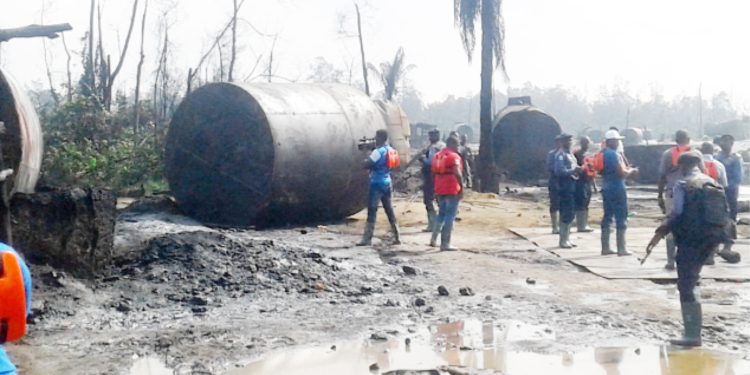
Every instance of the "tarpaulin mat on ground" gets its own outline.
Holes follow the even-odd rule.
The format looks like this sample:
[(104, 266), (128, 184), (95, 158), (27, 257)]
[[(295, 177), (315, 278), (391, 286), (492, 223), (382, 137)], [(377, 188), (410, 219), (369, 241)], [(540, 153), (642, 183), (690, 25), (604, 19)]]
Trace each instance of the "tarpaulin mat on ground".
[[(554, 254), (565, 260), (582, 267), (595, 274), (608, 279), (677, 279), (677, 271), (669, 271), (664, 268), (666, 261), (666, 241), (662, 240), (642, 266), (639, 261), (646, 255), (646, 246), (653, 236), (655, 228), (629, 228), (627, 232), (627, 241), (628, 249), (633, 252), (632, 256), (620, 257), (616, 255), (601, 256), (601, 233), (598, 229), (590, 233), (576, 233), (574, 228), (571, 234), (571, 241), (578, 246), (572, 249), (563, 249), (558, 246), (560, 236), (551, 234), (551, 228), (540, 228), (510, 228), (511, 232), (528, 240), (537, 246)], [(739, 239), (732, 249), (742, 254), (742, 261), (737, 264), (730, 264), (716, 255), (714, 266), (704, 266), (701, 274), (702, 278), (729, 280), (750, 280), (750, 239)], [(611, 249), (616, 250), (615, 235), (614, 230), (611, 236)]]

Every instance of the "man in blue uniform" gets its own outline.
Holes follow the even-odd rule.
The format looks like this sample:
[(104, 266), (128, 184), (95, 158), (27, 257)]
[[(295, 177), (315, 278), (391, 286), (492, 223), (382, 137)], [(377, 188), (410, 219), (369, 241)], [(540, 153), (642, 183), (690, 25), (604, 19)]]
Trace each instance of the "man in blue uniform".
[(367, 162), (367, 167), (370, 171), (370, 183), (368, 197), (368, 216), (362, 240), (356, 246), (370, 246), (372, 241), (375, 226), (378, 207), (381, 202), (391, 226), (393, 245), (401, 245), (400, 234), (397, 220), (392, 205), (392, 183), (390, 171), (387, 160), (388, 152), (394, 150), (387, 144), (388, 134), (386, 130), (381, 129), (376, 132), (376, 147), (369, 156)]
[(554, 172), (555, 157), (560, 148), (560, 139), (558, 135), (555, 139), (555, 149), (548, 152), (545, 163), (547, 171), (549, 172), (548, 188), (550, 200), (550, 215), (552, 226), (552, 234), (559, 234), (559, 218), (558, 214), (560, 209), (557, 179)]
[(674, 185), (672, 196), (673, 200), (671, 210), (663, 225), (659, 227), (649, 246), (653, 247), (659, 240), (671, 232), (674, 236), (677, 247), (676, 259), (678, 278), (677, 284), (680, 296), (681, 308), (685, 330), (683, 339), (671, 340), (672, 345), (687, 346), (701, 346), (702, 308), (695, 288), (698, 284), (702, 267), (716, 245), (726, 241), (725, 229), (728, 218), (727, 204), (723, 188), (712, 178), (702, 173), (699, 167), (702, 163), (701, 154), (695, 151), (687, 151), (678, 156), (678, 165), (681, 177)]
[(738, 153), (732, 153), (732, 149), (734, 144), (734, 136), (726, 134), (722, 136), (719, 143), (721, 150), (714, 158), (725, 166), (727, 182), (725, 192), (730, 212), (730, 217), (733, 221), (737, 221), (739, 188), (744, 174), (743, 167), (743, 161), (741, 157)]
[[(20, 266), (23, 279), (25, 294), (26, 315), (29, 314), (31, 306), (32, 286), (31, 279), (31, 275), (27, 266), (21, 257), (9, 246), (0, 243), (0, 253), (12, 253), (16, 258)], [(2, 347), (0, 347), (0, 375), (16, 375), (16, 368), (10, 360)], [(7, 301), (4, 297), (6, 296), (0, 296), (1, 303), (11, 303), (14, 301)]]
[(423, 196), (428, 218), (428, 227), (422, 231), (425, 232), (433, 232), (434, 225), (437, 220), (437, 214), (434, 203), (435, 199), (434, 182), (431, 166), (432, 160), (436, 154), (442, 150), (445, 146), (444, 142), (440, 141), (440, 131), (436, 129), (433, 129), (428, 132), (430, 144), (428, 147), (426, 154), (420, 157), (422, 163), (423, 189)]
[(560, 237), (559, 244), (560, 248), (571, 248), (577, 245), (570, 242), (569, 238), (570, 234), (570, 226), (575, 217), (575, 198), (576, 182), (582, 169), (577, 163), (576, 159), (570, 149), (571, 145), (572, 135), (567, 133), (563, 133), (558, 136), (560, 140), (561, 147), (555, 155), (554, 172), (557, 182), (560, 206)]
[[(617, 151), (622, 138), (616, 130), (609, 130), (605, 135), (605, 143), (606, 147), (603, 151), (602, 185), (601, 190), (604, 207), (604, 215), (601, 225), (601, 243), (602, 247), (601, 254), (606, 255), (617, 254), (622, 257), (633, 254), (627, 250), (626, 241), (627, 219), (628, 212), (626, 186), (624, 181), (639, 172), (637, 168), (627, 168), (622, 156)], [(613, 219), (616, 223), (617, 237), (617, 252), (610, 250), (610, 229)]]

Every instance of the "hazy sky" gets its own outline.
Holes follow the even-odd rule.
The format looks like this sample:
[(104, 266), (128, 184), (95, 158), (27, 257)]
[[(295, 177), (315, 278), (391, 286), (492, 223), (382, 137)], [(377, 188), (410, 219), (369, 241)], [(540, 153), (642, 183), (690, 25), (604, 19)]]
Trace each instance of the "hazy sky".
[[(726, 0), (703, 1), (685, 0), (503, 0), (503, 13), (506, 23), (506, 59), (510, 85), (517, 88), (526, 82), (545, 87), (561, 85), (575, 89), (590, 100), (595, 99), (602, 86), (625, 85), (646, 101), (655, 89), (669, 98), (683, 94), (695, 95), (702, 83), (704, 98), (722, 90), (729, 93), (736, 107), (750, 113), (750, 21), (750, 1)], [(405, 48), (407, 63), (416, 65), (409, 75), (428, 103), (450, 95), (463, 95), (479, 91), (479, 50), (475, 51), (476, 63), (469, 65), (453, 23), (453, 0), (362, 0), (365, 46), (368, 61), (374, 63), (391, 59), (400, 45)], [(320, 55), (343, 70), (352, 64), (357, 78), (362, 75), (356, 38), (343, 38), (337, 35), (337, 14), (343, 13), (353, 21), (354, 9), (352, 0), (247, 0), (240, 14), (259, 32), (278, 35), (274, 49), (275, 75), (305, 80), (311, 62)], [(196, 64), (217, 33), (230, 19), (232, 0), (172, 0), (176, 7), (169, 16), (174, 55), (171, 63), (184, 74)], [(2, 64), (30, 88), (35, 81), (47, 85), (41, 39), (3, 42)], [(46, 0), (45, 23), (69, 22), (75, 29), (66, 36), (69, 49), (81, 51), (81, 38), (88, 28), (89, 0)], [(119, 45), (124, 41), (132, 5), (130, 0), (102, 0), (105, 47), (115, 63)], [(258, 56), (262, 56), (259, 71), (265, 68), (274, 37), (263, 37), (243, 22), (240, 34), (241, 52), (238, 73), (242, 78), (249, 74)], [(7, 28), (41, 22), (42, 0), (0, 0), (0, 27)], [(169, 0), (150, 0), (146, 47), (147, 82), (151, 80), (156, 58), (159, 14), (170, 4)], [(63, 83), (66, 59), (61, 40), (47, 41), (56, 85)], [(132, 89), (141, 33), (135, 32), (119, 84)], [(80, 74), (80, 56), (73, 57), (75, 77)], [(497, 88), (503, 91), (507, 84), (498, 78)], [(351, 33), (356, 32), (355, 23), (349, 22)], [(371, 79), (371, 85), (379, 89), (378, 83)]]

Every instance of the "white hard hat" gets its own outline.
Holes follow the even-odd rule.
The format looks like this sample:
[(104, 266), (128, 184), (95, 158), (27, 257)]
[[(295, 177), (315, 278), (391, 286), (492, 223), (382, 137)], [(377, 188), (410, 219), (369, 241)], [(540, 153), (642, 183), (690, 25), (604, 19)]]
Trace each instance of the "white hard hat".
[(626, 138), (621, 136), (620, 136), (619, 132), (615, 130), (610, 130), (605, 133), (605, 139), (608, 140), (616, 139), (620, 140)]

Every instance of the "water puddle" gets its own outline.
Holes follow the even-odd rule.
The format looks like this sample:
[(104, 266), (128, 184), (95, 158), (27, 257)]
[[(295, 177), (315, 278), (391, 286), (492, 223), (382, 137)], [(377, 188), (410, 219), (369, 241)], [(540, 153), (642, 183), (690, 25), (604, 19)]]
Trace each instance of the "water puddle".
[(597, 374), (612, 375), (723, 375), (750, 374), (750, 363), (732, 354), (702, 349), (692, 350), (674, 350), (668, 347), (612, 348), (593, 348), (570, 354), (545, 354), (523, 351), (517, 347), (544, 347), (545, 343), (555, 339), (555, 333), (547, 327), (526, 325), (521, 322), (485, 323), (473, 320), (469, 320), (432, 327), (409, 336), (410, 344), (406, 344), (405, 337), (379, 342), (352, 342), (323, 347), (303, 349), (272, 355), (263, 360), (247, 363), (244, 367), (226, 372), (225, 375), (305, 375), (334, 374), (351, 375), (398, 374), (405, 370), (433, 370), (432, 374), (448, 374), (435, 371), (442, 366), (465, 367), (481, 370), (493, 370), (509, 375), (541, 375), (558, 374), (593, 375)]
[(168, 369), (160, 359), (155, 357), (142, 357), (144, 358), (137, 359), (127, 375), (174, 375), (174, 370)]

